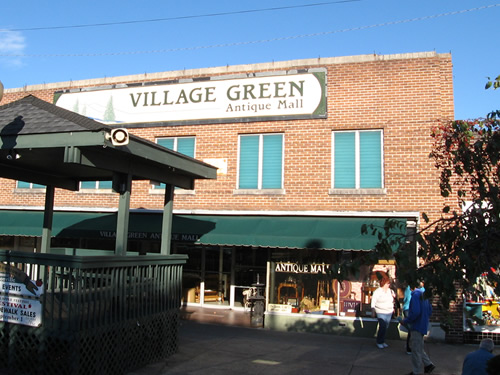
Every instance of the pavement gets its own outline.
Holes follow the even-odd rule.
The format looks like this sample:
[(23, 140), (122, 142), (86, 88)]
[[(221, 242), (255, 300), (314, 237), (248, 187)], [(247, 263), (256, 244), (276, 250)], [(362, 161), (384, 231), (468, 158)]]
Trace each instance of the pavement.
[[(148, 365), (126, 375), (201, 374), (217, 375), (222, 374), (254, 374), (283, 374), (382, 375), (399, 375), (411, 373), (410, 357), (405, 350), (405, 342), (401, 340), (387, 340), (389, 347), (385, 349), (378, 349), (373, 338), (363, 338), (325, 334), (271, 331), (267, 329), (250, 327), (250, 317), (248, 312), (202, 308), (182, 310), (179, 331), (179, 349), (177, 353), (160, 362)], [(466, 354), (477, 349), (477, 345), (455, 345), (442, 343), (426, 342), (425, 349), (436, 367), (432, 374), (437, 375), (460, 375), (463, 360)]]

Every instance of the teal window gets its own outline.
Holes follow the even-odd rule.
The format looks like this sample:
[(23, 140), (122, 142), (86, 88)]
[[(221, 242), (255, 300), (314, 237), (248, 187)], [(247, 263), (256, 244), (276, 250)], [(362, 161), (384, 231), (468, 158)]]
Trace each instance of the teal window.
[[(168, 138), (157, 138), (156, 140), (157, 144), (169, 149), (180, 153), (194, 158), (195, 154), (195, 137), (170, 137)], [(153, 187), (161, 189), (165, 189), (165, 184), (161, 183), (160, 185), (156, 185)]]
[(112, 189), (112, 181), (82, 181), (80, 184), (80, 189)]
[(259, 135), (241, 135), (239, 138), (239, 156), (238, 189), (282, 189), (283, 185), (283, 140), (284, 138), (282, 134), (261, 134)]
[(383, 162), (382, 131), (378, 130), (371, 130), (367, 131), (345, 131), (333, 132), (332, 136), (333, 150), (333, 188), (338, 189), (374, 189), (383, 187)]
[(17, 188), (22, 189), (44, 189), (45, 187), (45, 185), (36, 184), (23, 181), (17, 181)]

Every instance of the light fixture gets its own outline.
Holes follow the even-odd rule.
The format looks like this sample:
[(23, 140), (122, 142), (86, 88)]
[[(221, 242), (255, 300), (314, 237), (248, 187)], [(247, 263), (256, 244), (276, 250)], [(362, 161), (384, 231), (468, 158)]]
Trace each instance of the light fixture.
[(111, 130), (111, 133), (107, 133), (106, 136), (105, 136), (107, 140), (111, 140), (112, 144), (115, 146), (123, 146), (128, 144), (129, 142), (129, 134), (127, 130), (128, 129), (120, 128), (115, 128)]

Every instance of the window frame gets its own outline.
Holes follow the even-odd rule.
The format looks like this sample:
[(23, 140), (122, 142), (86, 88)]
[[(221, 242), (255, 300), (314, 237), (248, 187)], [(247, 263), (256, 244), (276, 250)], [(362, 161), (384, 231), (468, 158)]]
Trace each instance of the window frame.
[[(18, 192), (41, 192), (46, 190), (46, 186), (45, 185), (37, 184), (30, 182), (20, 180), (16, 180), (16, 184), (15, 189)], [(19, 185), (20, 181), (22, 183), (28, 184), (29, 186), (24, 187)]]
[[(95, 192), (101, 191), (102, 192), (111, 192), (112, 190), (112, 181), (107, 180), (105, 181), (95, 180), (97, 181), (80, 181), (79, 186), (79, 192), (86, 192), (90, 191)], [(82, 187), (82, 182), (88, 182), (86, 183), (93, 182), (95, 185), (95, 187)], [(110, 183), (110, 187), (101, 187), (100, 184), (104, 182), (106, 182)]]
[[(385, 175), (384, 160), (384, 133), (383, 129), (357, 129), (355, 130), (333, 130), (331, 133), (331, 145), (332, 149), (331, 154), (331, 185), (330, 194), (386, 194), (385, 180), (384, 175)], [(363, 188), (360, 186), (361, 182), (361, 164), (360, 133), (375, 132), (380, 133), (380, 186), (371, 188)], [(335, 135), (341, 133), (354, 133), (355, 143), (354, 149), (355, 159), (354, 165), (355, 169), (354, 178), (354, 187), (350, 188), (338, 187), (335, 186)]]
[[(196, 136), (192, 135), (187, 136), (167, 136), (155, 137), (155, 143), (170, 150), (177, 152), (178, 148), (178, 139), (194, 139), (193, 151), (193, 155), (182, 154), (184, 155), (195, 158), (196, 152), (197, 141)], [(164, 192), (165, 188), (165, 185), (161, 183), (152, 183), (151, 186), (150, 193), (155, 193)], [(193, 194), (194, 190), (180, 188), (176, 187), (174, 190), (174, 194)], [(173, 148), (169, 148), (160, 144), (159, 141), (162, 140), (169, 140), (171, 139), (174, 141)]]
[[(238, 136), (237, 165), (236, 188), (234, 193), (239, 194), (284, 194), (285, 145), (285, 134), (282, 132), (274, 132), (270, 133), (262, 133), (240, 134)], [(274, 136), (276, 135), (281, 136), (281, 164), (280, 187), (272, 188), (263, 188), (264, 156), (264, 136)], [(250, 137), (253, 136), (258, 136), (258, 157), (257, 180), (257, 188), (240, 188), (240, 182), (241, 158), (241, 141), (242, 137)]]

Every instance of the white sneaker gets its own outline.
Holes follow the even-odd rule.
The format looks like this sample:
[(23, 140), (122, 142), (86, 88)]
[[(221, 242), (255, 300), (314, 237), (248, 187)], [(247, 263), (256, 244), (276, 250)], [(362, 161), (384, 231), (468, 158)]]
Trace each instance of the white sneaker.
[(384, 349), (385, 348), (384, 344), (376, 344), (379, 349)]
[(390, 347), (389, 346), (389, 345), (385, 343), (382, 344), (384, 348)]

